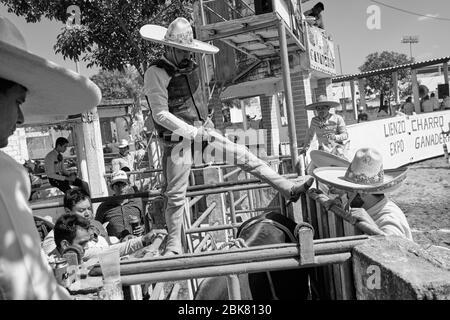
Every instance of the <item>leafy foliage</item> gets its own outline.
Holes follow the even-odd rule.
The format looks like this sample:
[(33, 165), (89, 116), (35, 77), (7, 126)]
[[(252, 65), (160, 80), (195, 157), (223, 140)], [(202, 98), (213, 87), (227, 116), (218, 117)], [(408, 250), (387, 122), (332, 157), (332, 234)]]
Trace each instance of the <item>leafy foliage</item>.
[(131, 66), (127, 66), (123, 71), (113, 70), (115, 71), (102, 70), (97, 74), (91, 77), (91, 80), (97, 84), (101, 90), (104, 99), (117, 99), (134, 98), (134, 95), (142, 96), (142, 91), (143, 81), (136, 69)]
[(44, 17), (66, 23), (71, 14), (67, 12), (67, 8), (72, 5), (79, 6), (81, 13), (81, 26), (68, 24), (62, 28), (62, 32), (58, 36), (54, 48), (57, 53), (61, 53), (63, 57), (78, 61), (80, 58), (88, 64), (88, 68), (95, 65), (106, 70), (124, 70), (130, 65), (135, 67), (139, 74), (143, 75), (149, 63), (160, 55), (162, 46), (140, 39), (139, 30), (143, 25), (150, 23), (166, 26), (175, 18), (181, 16), (191, 20), (192, 0), (172, 0), (167, 5), (165, 0), (26, 0), (2, 0), (8, 11), (24, 17), (27, 22), (38, 22)]
[[(360, 72), (365, 72), (385, 68), (391, 67), (414, 62), (414, 59), (410, 59), (404, 54), (394, 52), (384, 51), (380, 53), (372, 53), (367, 56), (365, 62), (359, 68)], [(381, 75), (373, 76), (366, 78), (366, 85), (378, 92), (382, 93), (386, 96), (391, 96), (391, 88), (393, 88), (393, 83), (391, 74), (383, 74)], [(411, 90), (410, 79), (410, 70), (398, 70), (398, 75), (400, 94), (402, 97), (410, 94)]]

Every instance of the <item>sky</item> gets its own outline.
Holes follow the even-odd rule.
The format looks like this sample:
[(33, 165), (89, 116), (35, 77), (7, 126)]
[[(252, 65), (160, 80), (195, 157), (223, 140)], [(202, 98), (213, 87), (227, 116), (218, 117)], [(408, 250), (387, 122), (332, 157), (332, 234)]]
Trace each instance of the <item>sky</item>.
[[(324, 21), (326, 30), (332, 36), (335, 46), (339, 45), (343, 74), (350, 74), (359, 72), (358, 67), (363, 64), (365, 57), (371, 53), (387, 50), (410, 54), (409, 44), (400, 43), (403, 35), (419, 35), (419, 44), (413, 44), (412, 51), (416, 61), (426, 60), (450, 55), (450, 42), (448, 36), (450, 29), (450, 0), (429, 0), (425, 1), (409, 0), (381, 0), (377, 1), (388, 5), (428, 16), (429, 17), (421, 17), (392, 9), (369, 0), (320, 0), (325, 4)], [(56, 55), (53, 49), (54, 44), (63, 24), (43, 18), (41, 22), (27, 24), (24, 19), (8, 12), (4, 5), (0, 3), (0, 14), (10, 19), (23, 33), (28, 45), (29, 50), (66, 67), (75, 70), (75, 62), (68, 60), (64, 60), (60, 54)], [(380, 10), (380, 29), (370, 30), (367, 26), (367, 21), (371, 15), (367, 13), (368, 6), (377, 5)], [(87, 69), (85, 63), (80, 62), (80, 73), (86, 76), (90, 76), (98, 72), (98, 68)], [(303, 4), (303, 9), (307, 10), (318, 1), (311, 0)], [(336, 48), (337, 68), (337, 74), (341, 73), (337, 50)]]
[[(412, 45), (413, 56), (417, 61), (421, 61), (439, 57), (450, 56), (450, 41), (447, 40), (450, 29), (450, 0), (429, 0), (425, 1), (409, 0), (381, 0), (377, 1), (402, 9), (446, 20), (440, 20), (412, 15), (386, 7), (369, 0), (322, 0), (325, 6), (324, 19), (325, 29), (332, 35), (335, 46), (339, 45), (342, 63), (343, 74), (350, 74), (359, 72), (358, 67), (362, 65), (367, 55), (374, 52), (389, 51), (394, 51), (410, 55), (409, 44), (400, 43), (403, 35), (419, 35), (419, 43)], [(367, 21), (369, 17), (367, 10), (370, 5), (377, 5), (380, 9), (380, 29), (374, 29), (370, 30), (367, 26)], [(304, 10), (310, 7), (317, 1), (309, 1), (303, 5)], [(336, 69), (340, 73), (339, 62)], [(338, 53), (336, 49), (336, 57), (338, 60)]]
[[(62, 54), (55, 54), (53, 47), (56, 43), (56, 39), (61, 30), (64, 26), (62, 22), (51, 21), (45, 18), (41, 18), (41, 22), (33, 23), (27, 23), (24, 17), (19, 17), (12, 13), (8, 13), (6, 6), (0, 3), (0, 15), (4, 16), (14, 23), (16, 26), (22, 33), (27, 44), (28, 50), (69, 69), (76, 71), (75, 62), (69, 59), (64, 60)], [(89, 77), (97, 73), (99, 69), (97, 68), (86, 68), (86, 63), (80, 61), (79, 66), (79, 72), (83, 75)]]

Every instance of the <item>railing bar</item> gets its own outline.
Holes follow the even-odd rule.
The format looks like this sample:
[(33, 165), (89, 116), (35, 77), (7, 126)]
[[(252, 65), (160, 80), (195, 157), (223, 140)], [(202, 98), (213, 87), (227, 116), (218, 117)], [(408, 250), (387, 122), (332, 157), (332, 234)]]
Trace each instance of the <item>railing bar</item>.
[(224, 175), (223, 178), (225, 180), (231, 176), (241, 171), (242, 169), (240, 168), (238, 168)]
[(301, 268), (307, 268), (346, 262), (351, 258), (351, 253), (339, 253), (341, 254), (325, 255), (315, 257), (315, 262), (310, 264), (300, 265), (299, 266), (298, 259), (294, 258), (284, 259), (280, 259), (272, 261), (263, 261), (248, 263), (244, 263), (222, 266), (221, 268), (217, 268), (216, 266), (167, 271), (141, 274), (127, 275), (121, 277), (122, 283), (124, 285), (131, 285), (149, 282), (174, 281), (180, 280), (228, 275), (228, 274), (247, 273), (292, 269)]
[(208, 10), (219, 18), (223, 20), (224, 21), (229, 21), (227, 20), (219, 14), (215, 12), (215, 11), (205, 4), (204, 3), (204, 8), (208, 9)]
[(197, 196), (190, 200), (189, 202), (189, 206), (192, 207), (194, 205), (204, 197), (206, 196), (204, 195), (199, 195), (201, 196)]
[(217, 204), (215, 203), (217, 202), (212, 202), (211, 204), (192, 225), (191, 228), (196, 228), (202, 223), (204, 219), (208, 217), (210, 213), (214, 210)]

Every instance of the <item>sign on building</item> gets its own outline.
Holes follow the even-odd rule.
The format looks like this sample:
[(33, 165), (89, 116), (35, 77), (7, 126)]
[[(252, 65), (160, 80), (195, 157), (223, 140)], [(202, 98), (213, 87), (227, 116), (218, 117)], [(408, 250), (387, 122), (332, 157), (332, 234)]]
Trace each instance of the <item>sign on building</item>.
[(307, 25), (307, 38), (310, 68), (317, 71), (330, 75), (336, 75), (336, 62), (334, 48), (333, 43), (328, 36), (324, 30), (316, 27)]

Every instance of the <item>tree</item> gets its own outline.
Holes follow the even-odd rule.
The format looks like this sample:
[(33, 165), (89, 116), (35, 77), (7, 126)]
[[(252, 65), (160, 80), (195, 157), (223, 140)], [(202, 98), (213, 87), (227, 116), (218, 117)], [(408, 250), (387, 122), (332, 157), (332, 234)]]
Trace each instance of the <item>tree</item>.
[[(359, 68), (360, 72), (365, 72), (380, 69), (391, 67), (414, 62), (414, 59), (410, 59), (404, 54), (394, 52), (384, 51), (380, 53), (372, 53), (367, 56), (365, 62)], [(387, 97), (390, 97), (392, 93), (390, 88), (393, 88), (393, 83), (391, 74), (390, 73), (367, 77), (366, 85)], [(410, 71), (405, 69), (401, 70), (398, 70), (398, 75), (400, 96), (403, 97), (411, 94), (410, 75)]]
[[(176, 17), (182, 16), (190, 20), (192, 9), (192, 0), (175, 0), (171, 1), (157, 0), (19, 0), (2, 0), (3, 4), (12, 12), (19, 16), (24, 16), (27, 22), (38, 22), (44, 17), (66, 23), (61, 32), (57, 37), (54, 48), (57, 53), (61, 53), (64, 59), (68, 58), (77, 61), (82, 60), (88, 62), (88, 67), (95, 65), (110, 71), (118, 70), (123, 71), (129, 66), (134, 66), (142, 78), (150, 62), (161, 54), (162, 46), (141, 39), (139, 32), (141, 26), (150, 23), (166, 26)], [(72, 14), (66, 12), (71, 5), (79, 6), (80, 12), (79, 20), (76, 11)]]
[(91, 79), (93, 81), (98, 85), (102, 92), (103, 99), (119, 99), (134, 98), (136, 94), (140, 99), (143, 95), (143, 82), (142, 78), (134, 66), (127, 66), (123, 71), (115, 70), (114, 71), (102, 70), (97, 74), (92, 76)]
[(139, 130), (144, 126), (144, 122), (141, 105), (141, 100), (143, 97), (143, 81), (136, 69), (132, 66), (127, 66), (123, 71), (113, 70), (115, 71), (102, 70), (97, 74), (91, 77), (91, 80), (97, 84), (101, 90), (103, 99), (133, 99), (134, 101), (132, 107), (128, 109), (131, 121), (127, 125), (127, 130), (135, 137), (139, 137), (140, 133)]
[(143, 121), (140, 103), (141, 97), (141, 88), (144, 74), (150, 63), (161, 55), (163, 46), (144, 40), (140, 37), (139, 28), (146, 24), (154, 24), (166, 26), (177, 17), (184, 17), (192, 21), (192, 0), (45, 0), (2, 0), (8, 11), (24, 17), (28, 23), (34, 23), (40, 21), (43, 17), (61, 22), (65, 24), (57, 38), (54, 47), (55, 53), (61, 53), (64, 59), (89, 62), (87, 67), (98, 66), (104, 70), (91, 78), (101, 87), (104, 98), (134, 98), (134, 104), (130, 111), (131, 121), (128, 128), (143, 127)]

